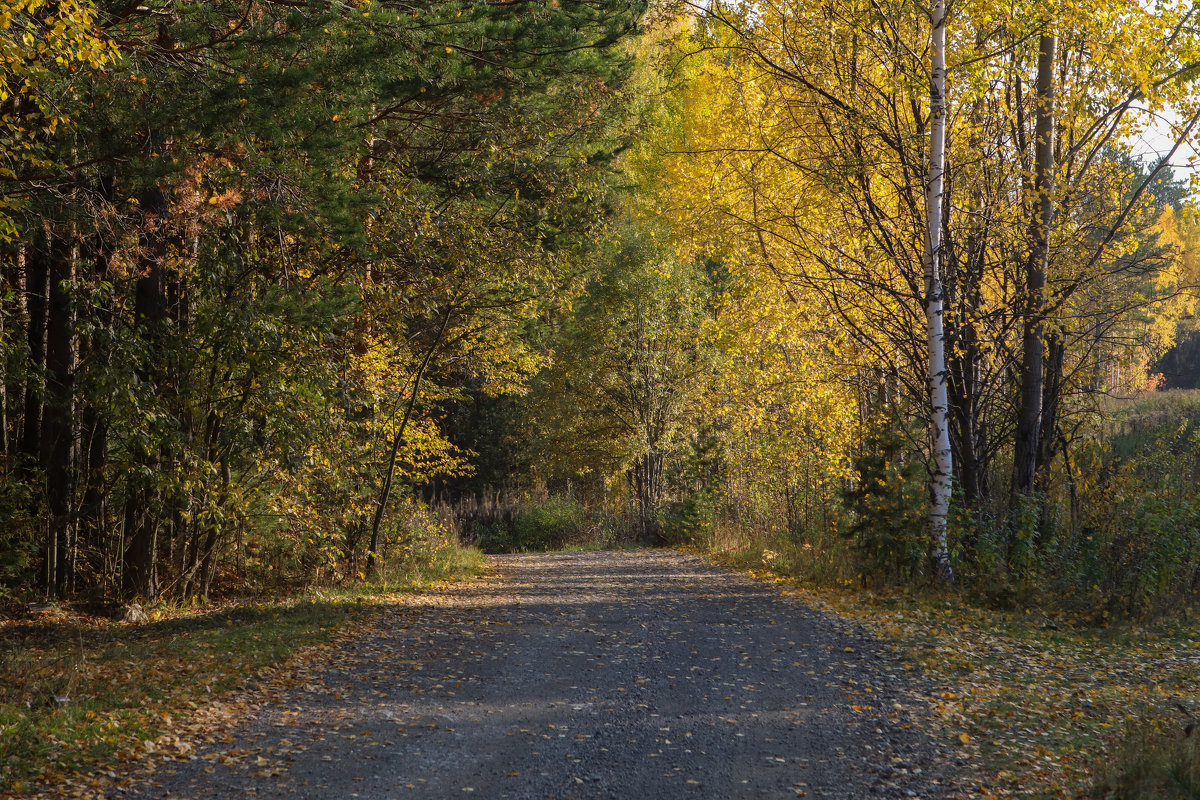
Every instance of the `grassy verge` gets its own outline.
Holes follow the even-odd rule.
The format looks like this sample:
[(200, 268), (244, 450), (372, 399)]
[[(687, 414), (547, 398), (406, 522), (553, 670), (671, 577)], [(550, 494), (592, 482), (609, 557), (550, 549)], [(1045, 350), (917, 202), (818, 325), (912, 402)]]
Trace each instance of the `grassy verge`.
[[(808, 600), (861, 622), (889, 641), (939, 689), (930, 699), (942, 739), (958, 748), (981, 778), (981, 798), (1104, 798), (1114, 800), (1173, 800), (1200, 796), (1200, 626), (1182, 621), (1149, 625), (1120, 624), (1097, 629), (1068, 614), (1048, 615), (1035, 608), (1006, 612), (974, 607), (953, 596), (931, 596), (897, 591), (876, 593), (807, 588), (789, 580)], [(759, 558), (756, 570), (743, 553), (740, 558), (717, 560), (764, 577), (775, 577), (768, 559)]]
[[(199, 611), (168, 608), (155, 609), (151, 623), (132, 626), (55, 609), (32, 621), (6, 621), (0, 627), (0, 796), (20, 796), (92, 773), (166, 749), (187, 753), (193, 737), (212, 727), (215, 706), (236, 717), (238, 705), (229, 702), (233, 693), (268, 678), (285, 662), (316, 658), (324, 646), (386, 606), (405, 603), (404, 594), (428, 589), (436, 582), (480, 573), (483, 559), (478, 552), (457, 550), (387, 580), (279, 600), (230, 602)], [(191, 724), (200, 709), (207, 714), (202, 724)]]

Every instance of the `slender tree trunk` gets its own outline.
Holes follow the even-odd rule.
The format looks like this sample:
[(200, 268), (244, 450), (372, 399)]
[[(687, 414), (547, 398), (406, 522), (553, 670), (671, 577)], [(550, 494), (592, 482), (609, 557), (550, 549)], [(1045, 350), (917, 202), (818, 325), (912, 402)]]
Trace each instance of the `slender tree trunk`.
[(27, 252), (25, 286), (28, 358), (23, 407), (24, 411), (21, 447), (22, 469), (30, 472), (40, 460), (40, 448), (45, 360), (46, 314), (50, 255), (46, 232), (39, 229)]
[(647, 451), (635, 461), (631, 473), (641, 535), (646, 542), (658, 543), (659, 532), (657, 522), (657, 512), (662, 493), (662, 483), (661, 478), (664, 461), (663, 453), (653, 444)]
[(74, 375), (75, 359), (71, 289), (73, 274), (73, 253), (61, 236), (52, 236), (49, 248), (45, 394), (40, 459), (44, 474), (47, 507), (45, 569), (46, 592), (57, 597), (65, 597), (71, 588), (73, 555), (71, 498), (74, 457)]
[(1057, 453), (1055, 445), (1057, 437), (1057, 420), (1064, 376), (1065, 342), (1061, 333), (1055, 329), (1046, 336), (1046, 351), (1039, 439), (1035, 473), (1035, 492), (1044, 497), (1050, 485), (1052, 463)]
[[(82, 500), (78, 535), (83, 538), (84, 552), (101, 553), (108, 552), (109, 544), (106, 540), (106, 469), (108, 449), (108, 420), (99, 398), (86, 398), (82, 400), (80, 431)], [(109, 365), (113, 317), (110, 301), (102, 286), (109, 278), (113, 247), (112, 234), (101, 225), (93, 239), (93, 272), (95, 300), (79, 309), (78, 313), (90, 316), (90, 331), (79, 339), (79, 363), (81, 371), (101, 371)], [(115, 179), (111, 174), (100, 178), (97, 192), (102, 213), (115, 198)], [(96, 574), (103, 574), (103, 570), (98, 568)]]
[(958, 484), (966, 505), (971, 507), (975, 506), (985, 499), (987, 494), (987, 465), (981, 455), (979, 445), (981, 437), (978, 427), (979, 422), (977, 404), (969, 389), (967, 394), (959, 395), (954, 393), (951, 405), (953, 426), (952, 446), (954, 461), (958, 469)]
[(1049, 252), (1049, 242), (1055, 215), (1054, 192), (1054, 156), (1055, 91), (1053, 70), (1056, 58), (1057, 36), (1045, 32), (1040, 38), (1036, 99), (1034, 155), (1034, 185), (1035, 197), (1030, 228), (1030, 247), (1025, 276), (1025, 312), (1020, 379), (1020, 398), (1014, 447), (1013, 496), (1015, 504), (1034, 492), (1041, 423), (1044, 382), (1044, 323), (1046, 280)]
[(390, 497), (399, 450), (418, 397), (421, 383), (434, 354), (441, 344), (453, 313), (454, 305), (452, 301), (448, 307), (433, 341), (426, 352), (413, 379), (413, 383), (402, 420), (392, 439), (388, 464), (377, 505), (372, 520), (366, 570), (368, 574), (373, 574), (377, 566), (380, 530), (382, 522)]
[[(191, 491), (181, 487), (165, 498), (163, 519), (169, 520), (169, 556), (165, 562), (170, 575), (172, 594), (183, 597), (185, 560), (192, 539), (203, 534), (202, 528), (191, 524), (189, 510), (192, 502)], [(189, 403), (184, 398), (189, 392), (186, 355), (180, 348), (173, 348), (165, 369), (162, 394), (165, 403), (178, 423), (181, 441), (176, 447), (186, 451), (197, 435), (196, 423)], [(174, 333), (182, 343), (190, 340), (191, 324), (191, 292), (188, 285), (187, 269), (172, 272), (165, 282), (167, 315), (171, 321)], [(174, 461), (174, 468), (178, 470), (183, 462), (182, 453), (165, 448), (164, 460)], [(193, 237), (187, 249), (193, 263), (196, 257), (197, 246)]]
[[(983, 394), (986, 389), (981, 373), (985, 357), (977, 320), (983, 318), (984, 302), (982, 288), (987, 270), (986, 263), (990, 226), (981, 188), (968, 188), (970, 209), (966, 223), (968, 230), (961, 248), (945, 247), (947, 255), (944, 261), (946, 306), (953, 310), (947, 321), (946, 336), (954, 345), (947, 357), (952, 442), (957, 486), (967, 508), (978, 509), (988, 498), (990, 465), (986, 437)], [(971, 110), (970, 121), (979, 120), (986, 112), (984, 101), (976, 99)], [(968, 135), (968, 147), (973, 151), (982, 145), (981, 137), (973, 125)]]
[(3, 354), (5, 361), (5, 422), (0, 434), (5, 440), (6, 471), (12, 471), (19, 456), (20, 444), (20, 422), (23, 416), (21, 404), (24, 388), (20, 382), (20, 369), (16, 367), (16, 357), (23, 349), (18, 342), (19, 333), (25, 326), (24, 305), (20, 300), (23, 295), (23, 278), (26, 268), (26, 257), (28, 250), (24, 242), (16, 242), (13, 262), (5, 262), (0, 270), (0, 297), (9, 297), (3, 311), (9, 344)]
[[(204, 570), (201, 565), (206, 565), (217, 545), (219, 532), (216, 524), (209, 522), (202, 538), (199, 531), (190, 542), (187, 549), (183, 569), (183, 582), (182, 595), (186, 598), (193, 598), (198, 594), (203, 584)], [(223, 425), (223, 417), (214, 410), (210, 410), (204, 422), (205, 453), (209, 463), (220, 464), (221, 486), (217, 505), (223, 508), (227, 505), (231, 476), (227, 458), (222, 455), (220, 444), (220, 437)], [(212, 390), (215, 378), (215, 365), (209, 376), (209, 389)]]
[[(78, 533), (81, 538), (83, 554), (108, 552), (111, 545), (105, 538), (107, 534), (107, 496), (105, 476), (108, 448), (108, 422), (90, 402), (82, 409), (80, 429), (80, 447), (82, 492)], [(103, 574), (102, 564), (95, 564), (97, 574)]]
[(955, 351), (948, 359), (948, 397), (950, 405), (951, 439), (960, 490), (967, 506), (972, 507), (984, 501), (988, 494), (988, 465), (985, 451), (978, 368), (981, 357), (977, 330), (970, 321), (973, 307), (968, 301), (958, 303), (958, 319), (969, 321), (958, 326), (953, 333), (956, 344)]
[(952, 488), (953, 460), (949, 434), (947, 379), (943, 310), (943, 290), (940, 273), (942, 237), (946, 131), (945, 57), (946, 37), (945, 2), (935, 0), (931, 15), (931, 58), (929, 163), (926, 189), (925, 296), (924, 307), (927, 321), (928, 367), (927, 380), (931, 403), (931, 446), (934, 468), (930, 484), (930, 555), (935, 575), (940, 582), (948, 583), (954, 579), (947, 543), (947, 521)]
[(0, 249), (0, 481), (6, 476), (10, 468), (9, 422), (10, 404), (9, 400), (10, 356), (12, 346), (9, 339), (17, 329), (12, 320), (15, 315), (7, 291), (11, 271), (16, 265), (19, 254), (19, 242), (10, 252)]
[[(211, 584), (216, 571), (217, 555), (219, 540), (219, 529), (215, 523), (209, 523), (201, 548), (200, 571), (199, 583), (202, 597), (207, 599), (211, 589)], [(231, 476), (230, 468), (227, 459), (222, 458), (220, 462), (221, 474), (221, 504), (227, 503)], [(189, 576), (189, 583), (195, 584), (195, 579)]]
[(664, 464), (664, 454), (656, 443), (647, 455), (648, 473), (649, 477), (646, 516), (647, 529), (651, 542), (662, 543), (658, 514), (663, 495), (663, 483), (662, 479)]
[[(156, 351), (161, 346), (162, 324), (166, 314), (165, 275), (167, 252), (166, 225), (170, 199), (161, 188), (156, 186), (143, 191), (140, 204), (145, 216), (141, 238), (141, 274), (135, 288), (135, 324), (147, 347), (146, 361), (141, 370), (145, 380), (157, 384), (159, 377), (156, 365), (162, 355)], [(123, 560), (123, 578), (125, 595), (153, 603), (158, 594), (157, 566), (158, 520), (150, 507), (153, 494), (153, 479), (146, 474), (131, 478), (126, 510), (126, 547)], [(151, 473), (158, 462), (159, 455), (150, 446), (137, 455), (147, 473)]]

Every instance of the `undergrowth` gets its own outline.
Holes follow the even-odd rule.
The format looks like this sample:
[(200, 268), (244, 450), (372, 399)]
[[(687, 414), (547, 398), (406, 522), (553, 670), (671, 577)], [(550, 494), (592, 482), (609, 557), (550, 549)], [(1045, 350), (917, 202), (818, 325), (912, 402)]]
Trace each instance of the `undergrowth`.
[(1200, 796), (1200, 743), (1195, 712), (1181, 705), (1166, 710), (1161, 714), (1141, 721), (1129, 731), (1111, 766), (1101, 769), (1095, 788), (1095, 795), (1106, 800), (1194, 800)]

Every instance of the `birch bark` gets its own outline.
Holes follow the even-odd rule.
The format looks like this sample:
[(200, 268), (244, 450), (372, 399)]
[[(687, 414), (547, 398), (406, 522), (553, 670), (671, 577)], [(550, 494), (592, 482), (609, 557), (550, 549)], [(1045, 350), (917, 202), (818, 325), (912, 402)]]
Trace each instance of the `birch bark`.
[(943, 289), (940, 271), (942, 240), (946, 131), (945, 67), (946, 24), (944, 0), (935, 0), (931, 10), (931, 62), (929, 158), (926, 189), (926, 236), (924, 260), (926, 294), (923, 302), (927, 324), (928, 358), (927, 384), (931, 402), (931, 445), (934, 468), (930, 483), (930, 556), (935, 575), (940, 582), (948, 583), (954, 579), (949, 557), (947, 539), (947, 520), (952, 489), (953, 461), (949, 432), (947, 378), (943, 313)]

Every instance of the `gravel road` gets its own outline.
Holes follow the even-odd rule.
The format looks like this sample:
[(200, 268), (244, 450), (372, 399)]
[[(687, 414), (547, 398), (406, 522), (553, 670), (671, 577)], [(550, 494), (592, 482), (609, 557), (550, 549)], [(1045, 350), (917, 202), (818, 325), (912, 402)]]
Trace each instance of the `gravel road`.
[(496, 557), (489, 575), (385, 615), (378, 624), (345, 643), (323, 669), (264, 705), (220, 741), (158, 771), (154, 783), (124, 798), (451, 798), (655, 798), (958, 798), (956, 768), (919, 725), (923, 713), (910, 676), (890, 653), (854, 625), (821, 613), (772, 587), (672, 550), (543, 554)]

